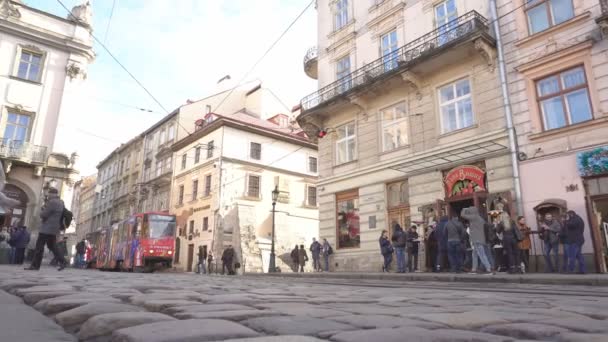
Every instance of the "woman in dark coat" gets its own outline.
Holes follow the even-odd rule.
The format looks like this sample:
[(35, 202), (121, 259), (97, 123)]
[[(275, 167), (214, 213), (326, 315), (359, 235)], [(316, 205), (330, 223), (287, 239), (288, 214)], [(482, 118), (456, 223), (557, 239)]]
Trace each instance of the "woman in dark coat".
[(379, 239), (380, 250), (384, 260), (383, 267), (383, 272), (389, 272), (392, 261), (393, 248), (389, 239), (387, 230), (383, 230)]

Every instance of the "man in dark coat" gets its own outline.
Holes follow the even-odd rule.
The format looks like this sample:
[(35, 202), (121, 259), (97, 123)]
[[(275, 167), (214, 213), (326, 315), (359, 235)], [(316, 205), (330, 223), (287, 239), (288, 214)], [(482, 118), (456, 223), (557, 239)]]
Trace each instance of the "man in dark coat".
[(448, 248), (448, 254), (451, 272), (456, 273), (461, 272), (462, 264), (462, 251), (461, 246), (463, 239), (465, 230), (463, 224), (459, 221), (458, 217), (454, 216), (446, 225), (447, 238)]
[(298, 256), (299, 252), (298, 245), (295, 245), (294, 249), (291, 252), (290, 256), (294, 266), (294, 272), (298, 272), (299, 266), (299, 260)]
[(226, 268), (228, 271), (228, 275), (234, 275), (233, 265), (234, 261), (235, 253), (233, 248), (230, 244), (224, 251), (222, 255), (222, 262), (223, 266), (222, 274), (224, 274)]
[(313, 241), (310, 247), (311, 254), (313, 259), (313, 269), (316, 271), (320, 271), (322, 270), (320, 262), (320, 256), (322, 247), (320, 243), (314, 238), (313, 237)]
[(440, 272), (447, 269), (447, 265), (446, 261), (448, 249), (447, 236), (447, 232), (446, 227), (449, 220), (447, 216), (442, 216), (440, 220), (436, 227), (434, 234), (435, 238), (437, 242), (437, 246), (436, 271)]
[(15, 237), (15, 244), (14, 242), (15, 249), (14, 264), (23, 264), (25, 255), (25, 251), (30, 241), (30, 234), (25, 226), (23, 226), (18, 228)]
[(582, 254), (582, 247), (584, 243), (584, 223), (581, 217), (572, 210), (567, 212), (568, 218), (566, 222), (566, 228), (565, 233), (568, 244), (568, 272), (573, 273), (575, 268), (575, 262), (578, 261), (578, 269), (579, 273), (586, 273), (584, 256)]
[(61, 229), (61, 220), (63, 216), (64, 204), (62, 200), (59, 197), (57, 189), (51, 188), (48, 192), (48, 197), (40, 214), (42, 220), (42, 224), (39, 230), (38, 238), (36, 243), (35, 254), (30, 267), (25, 270), (39, 270), (44, 252), (44, 245), (52, 252), (59, 265), (58, 271), (61, 271), (66, 267), (67, 263), (63, 254), (57, 249), (56, 238)]
[(300, 272), (304, 272), (304, 268), (306, 263), (307, 260), (308, 262), (308, 258), (305, 248), (304, 250), (304, 245), (300, 245), (300, 249), (298, 251), (298, 259), (300, 267)]
[(394, 225), (393, 235), (391, 239), (395, 252), (397, 264), (397, 273), (405, 273), (406, 271), (408, 262), (407, 261), (406, 247), (407, 243), (407, 234), (399, 224), (395, 222)]

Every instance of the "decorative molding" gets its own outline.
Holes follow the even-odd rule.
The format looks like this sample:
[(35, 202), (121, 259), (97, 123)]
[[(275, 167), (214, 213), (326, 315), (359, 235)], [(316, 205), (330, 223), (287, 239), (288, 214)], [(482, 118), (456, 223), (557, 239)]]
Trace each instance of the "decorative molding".
[(15, 7), (14, 3), (13, 5), (11, 0), (0, 0), (0, 17), (7, 19), (10, 17), (13, 17), (19, 19), (21, 16), (21, 14), (17, 7)]
[(596, 22), (598, 24), (602, 38), (607, 40), (608, 36), (608, 15), (603, 15), (603, 16), (597, 19)]
[(360, 108), (364, 113), (367, 112), (368, 107), (367, 105), (367, 101), (364, 100), (362, 96), (353, 95), (349, 95), (348, 98), (350, 103)]
[(87, 0), (79, 5), (73, 7), (70, 14), (68, 18), (69, 20), (77, 23), (89, 29), (91, 28), (92, 18), (92, 10), (91, 6), (90, 1)]
[(492, 72), (495, 70), (496, 64), (496, 52), (493, 46), (491, 46), (485, 39), (479, 38), (474, 41), (474, 47), (480, 54), (484, 59)]
[(74, 62), (70, 62), (66, 67), (66, 75), (72, 80), (81, 76), (83, 80), (87, 78), (87, 74), (85, 70), (81, 68), (79, 63)]
[(403, 80), (415, 90), (418, 101), (422, 99), (422, 92), (421, 94), (422, 86), (422, 82), (418, 76), (414, 73), (410, 71), (406, 71), (400, 74)]
[(561, 44), (559, 44), (552, 40), (547, 42), (545, 49), (527, 59), (529, 60), (515, 67), (515, 70), (524, 74), (529, 70), (553, 61), (557, 60), (590, 48), (592, 47), (593, 43), (592, 41), (583, 37), (583, 41), (578, 40), (581, 38), (574, 38)]
[[(379, 13), (372, 19), (366, 24), (368, 28), (372, 29), (380, 24), (384, 21), (390, 18), (394, 21), (399, 21), (399, 19), (403, 22), (403, 16), (399, 17), (399, 18), (395, 18), (397, 13), (405, 8), (405, 1), (401, 1), (389, 9), (385, 9)], [(380, 4), (374, 8), (378, 8), (383, 5), (386, 6), (385, 4)]]

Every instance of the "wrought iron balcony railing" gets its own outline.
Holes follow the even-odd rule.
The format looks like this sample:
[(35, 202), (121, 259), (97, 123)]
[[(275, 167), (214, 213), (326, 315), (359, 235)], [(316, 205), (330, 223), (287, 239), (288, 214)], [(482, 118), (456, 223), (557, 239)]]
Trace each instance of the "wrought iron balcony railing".
[(443, 50), (468, 39), (477, 34), (489, 34), (488, 20), (476, 11), (471, 11), (432, 31), (388, 54), (358, 69), (330, 84), (305, 97), (301, 101), (302, 110), (306, 111), (314, 108), (338, 96), (347, 94), (385, 76), (401, 71), (414, 64)]
[(28, 142), (14, 140), (6, 138), (0, 138), (0, 157), (10, 159), (22, 161), (28, 163), (33, 163), (44, 164), (47, 160), (47, 147), (32, 144)]

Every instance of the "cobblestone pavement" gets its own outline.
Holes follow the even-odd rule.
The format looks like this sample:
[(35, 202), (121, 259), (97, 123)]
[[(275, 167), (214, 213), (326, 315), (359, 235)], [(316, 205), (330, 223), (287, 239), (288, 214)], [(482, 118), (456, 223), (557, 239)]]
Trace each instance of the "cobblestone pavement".
[(361, 282), (338, 280), (211, 276), (166, 273), (148, 274), (113, 273), (90, 270), (66, 270), (60, 273), (51, 268), (29, 273), (13, 266), (0, 266), (0, 336), (2, 341), (85, 341), (89, 342), (114, 341), (160, 342), (171, 341), (254, 341), (298, 342), (327, 341), (349, 342), (434, 341), (458, 342), (463, 341), (608, 341), (608, 288), (600, 287), (505, 284), (446, 284), (417, 282), (413, 283)]

